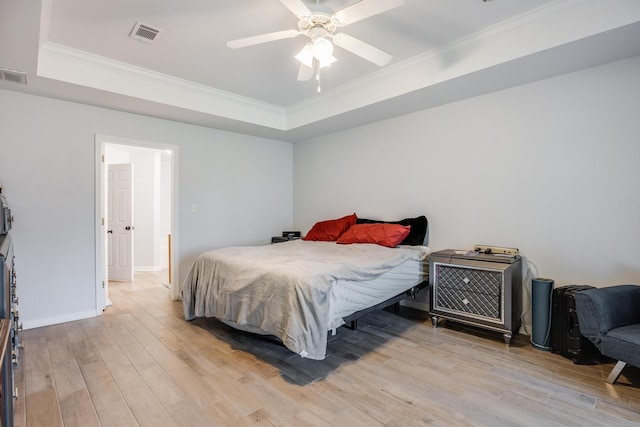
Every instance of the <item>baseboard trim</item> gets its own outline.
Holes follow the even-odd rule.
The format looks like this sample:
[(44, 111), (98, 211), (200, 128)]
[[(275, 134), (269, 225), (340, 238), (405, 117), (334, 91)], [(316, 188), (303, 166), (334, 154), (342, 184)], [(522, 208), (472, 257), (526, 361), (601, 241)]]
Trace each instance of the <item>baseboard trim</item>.
[(165, 270), (169, 267), (155, 266), (136, 266), (135, 268), (134, 266), (134, 271), (145, 272), (155, 272)]
[(23, 321), (23, 327), (25, 330), (30, 329), (68, 322), (72, 321), (85, 319), (89, 318), (96, 317), (103, 312), (97, 312), (94, 310), (90, 310), (92, 311), (87, 311), (67, 314), (60, 316), (38, 319), (31, 320), (27, 320)]

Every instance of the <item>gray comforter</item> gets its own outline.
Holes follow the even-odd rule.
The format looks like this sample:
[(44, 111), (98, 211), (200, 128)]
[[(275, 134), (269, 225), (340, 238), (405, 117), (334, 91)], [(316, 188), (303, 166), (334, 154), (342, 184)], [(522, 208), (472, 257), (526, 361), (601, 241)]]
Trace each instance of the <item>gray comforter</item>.
[(182, 292), (185, 318), (190, 321), (196, 317), (215, 317), (236, 328), (256, 333), (274, 335), (281, 339), (286, 347), (304, 357), (320, 360), (325, 358), (327, 339), (327, 329), (330, 289), (335, 280), (371, 280), (410, 259), (425, 259), (428, 250), (421, 246), (401, 246), (394, 249), (372, 244), (339, 245), (332, 242), (322, 242), (295, 240), (272, 245), (249, 247), (229, 247), (203, 253), (196, 259), (185, 280)]

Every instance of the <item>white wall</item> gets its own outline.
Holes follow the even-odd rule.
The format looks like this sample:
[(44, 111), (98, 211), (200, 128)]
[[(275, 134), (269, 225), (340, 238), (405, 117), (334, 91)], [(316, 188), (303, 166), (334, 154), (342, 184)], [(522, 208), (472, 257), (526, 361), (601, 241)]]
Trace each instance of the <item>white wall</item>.
[(133, 202), (134, 222), (135, 226), (134, 235), (134, 269), (151, 271), (155, 269), (155, 230), (157, 220), (155, 206), (156, 196), (155, 192), (156, 174), (156, 153), (144, 150), (130, 153), (133, 166), (133, 192), (134, 198)]
[[(179, 251), (176, 255), (181, 282), (196, 255), (204, 250), (229, 245), (268, 244), (271, 237), (292, 226), (292, 146), (288, 143), (242, 135), (174, 122), (8, 91), (0, 91), (0, 180), (15, 217), (14, 235), (21, 318), (27, 328), (95, 315), (95, 231), (94, 134), (100, 134), (170, 144), (179, 147), (178, 183), (179, 187)], [(190, 212), (193, 202), (199, 205), (198, 213)]]
[(171, 156), (167, 155), (161, 157), (160, 174), (160, 182), (158, 183), (161, 190), (158, 209), (162, 212), (168, 213), (160, 216), (160, 220), (157, 226), (156, 233), (156, 238), (157, 244), (155, 250), (155, 258), (160, 260), (159, 265), (161, 269), (168, 269), (169, 263), (168, 251), (169, 247), (168, 236), (171, 232), (171, 180)]
[(128, 150), (127, 152), (126, 146), (120, 146), (112, 144), (107, 144), (104, 151), (105, 159), (105, 164), (117, 164), (130, 163), (130, 154)]
[(640, 85), (640, 56), (606, 65), (450, 104), (308, 141), (294, 146), (294, 226), (305, 232), (318, 220), (333, 218), (354, 212), (363, 217), (394, 219), (425, 214), (430, 222), (430, 246), (435, 250), (449, 248), (470, 248), (475, 244), (516, 247), (539, 268), (538, 275), (553, 278), (558, 286), (576, 283), (603, 286), (621, 283), (640, 283)]

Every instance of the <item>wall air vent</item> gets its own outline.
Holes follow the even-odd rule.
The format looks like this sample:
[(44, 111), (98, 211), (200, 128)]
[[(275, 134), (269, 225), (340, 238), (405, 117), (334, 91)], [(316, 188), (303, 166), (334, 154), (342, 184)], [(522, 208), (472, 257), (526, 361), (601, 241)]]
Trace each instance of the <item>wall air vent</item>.
[(0, 80), (3, 80), (20, 84), (27, 85), (27, 74), (23, 72), (1, 68), (0, 66)]
[(137, 21), (132, 30), (129, 36), (130, 38), (147, 43), (153, 43), (159, 35), (163, 30), (156, 28), (144, 23)]

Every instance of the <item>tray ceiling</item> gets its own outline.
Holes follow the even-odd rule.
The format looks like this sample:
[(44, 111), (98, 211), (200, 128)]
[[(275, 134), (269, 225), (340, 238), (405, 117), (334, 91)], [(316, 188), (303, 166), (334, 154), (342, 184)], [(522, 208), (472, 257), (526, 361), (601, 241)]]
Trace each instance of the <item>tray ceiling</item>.
[[(317, 94), (315, 81), (297, 81), (298, 62), (293, 58), (307, 40), (302, 36), (239, 49), (228, 49), (226, 41), (296, 27), (296, 17), (277, 0), (113, 0), (45, 0), (29, 2), (4, 2), (0, 7), (0, 38), (13, 41), (0, 47), (0, 67), (27, 73), (27, 86), (0, 80), (0, 87), (196, 124), (284, 140), (295, 141), (504, 88), (640, 54), (640, 2), (629, 0), (518, 0), (407, 0), (405, 5), (344, 27), (343, 31), (394, 55), (391, 64), (381, 68), (337, 47), (335, 51), (336, 63), (321, 71), (323, 93)], [(152, 42), (128, 37), (137, 22), (161, 30)], [(310, 8), (320, 7), (335, 11), (356, 3), (352, 0), (305, 1)]]

